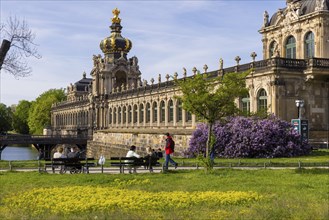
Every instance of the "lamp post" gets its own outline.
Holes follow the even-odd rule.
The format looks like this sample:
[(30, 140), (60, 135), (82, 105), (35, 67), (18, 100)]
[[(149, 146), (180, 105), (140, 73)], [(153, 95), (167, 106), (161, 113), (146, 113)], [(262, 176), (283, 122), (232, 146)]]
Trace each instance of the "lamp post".
[(298, 109), (298, 119), (301, 119), (301, 109), (304, 105), (304, 100), (295, 100), (296, 106)]

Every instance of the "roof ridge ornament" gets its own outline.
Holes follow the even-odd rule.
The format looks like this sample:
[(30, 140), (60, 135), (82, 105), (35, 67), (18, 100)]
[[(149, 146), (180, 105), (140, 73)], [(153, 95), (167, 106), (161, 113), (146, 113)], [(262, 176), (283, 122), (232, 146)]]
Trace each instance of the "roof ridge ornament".
[(113, 15), (114, 15), (112, 19), (112, 23), (119, 23), (120, 25), (121, 19), (118, 17), (120, 13), (120, 10), (118, 8), (114, 8), (116, 9), (112, 10)]

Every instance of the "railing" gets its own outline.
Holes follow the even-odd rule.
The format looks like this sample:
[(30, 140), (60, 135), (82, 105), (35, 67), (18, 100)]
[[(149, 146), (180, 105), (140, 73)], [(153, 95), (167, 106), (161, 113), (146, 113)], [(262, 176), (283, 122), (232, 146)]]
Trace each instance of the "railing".
[(309, 65), (314, 66), (312, 67), (328, 68), (329, 68), (329, 59), (313, 58), (311, 59), (309, 59)]
[(91, 138), (86, 135), (0, 135), (0, 145), (5, 144), (10, 144), (17, 143), (15, 144), (24, 143), (86, 143), (89, 138)]
[[(292, 59), (277, 57), (253, 62), (226, 68), (219, 70), (225, 73), (234, 72), (238, 69), (238, 72), (246, 71), (253, 68), (257, 71), (257, 69), (262, 69), (276, 67), (288, 68), (299, 69), (306, 69), (310, 67), (329, 68), (329, 59), (321, 58), (299, 59)], [(123, 97), (121, 96), (136, 95), (134, 96), (144, 95), (145, 92), (149, 92), (153, 90), (160, 90), (166, 88), (170, 89), (175, 87), (175, 82), (172, 80), (165, 81), (160, 83), (156, 83), (149, 85), (141, 86), (137, 88), (131, 88), (127, 90), (121, 91), (116, 91), (109, 94), (101, 95), (95, 98), (97, 99), (117, 99)], [(60, 103), (56, 103), (53, 108), (54, 110), (57, 107), (67, 105), (73, 103), (77, 104), (83, 102), (88, 103), (89, 101), (85, 95), (84, 97), (76, 100), (70, 101), (65, 101)], [(218, 70), (214, 71), (208, 72), (211, 76), (217, 76)], [(185, 78), (193, 77), (194, 76), (189, 76)]]

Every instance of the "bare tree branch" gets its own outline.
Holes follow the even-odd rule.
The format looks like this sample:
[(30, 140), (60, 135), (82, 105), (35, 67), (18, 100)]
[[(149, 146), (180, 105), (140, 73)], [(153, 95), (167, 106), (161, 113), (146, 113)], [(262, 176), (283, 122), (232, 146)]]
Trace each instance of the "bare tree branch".
[(1, 33), (4, 33), (3, 39), (7, 39), (10, 43), (10, 48), (7, 54), (2, 58), (4, 63), (0, 65), (0, 69), (2, 69), (12, 75), (16, 78), (29, 76), (32, 72), (32, 68), (28, 66), (27, 58), (32, 56), (40, 60), (41, 56), (36, 49), (38, 45), (34, 43), (35, 35), (29, 27), (26, 21), (24, 20), (21, 21), (15, 17), (9, 17), (9, 18), (6, 24), (0, 24)]

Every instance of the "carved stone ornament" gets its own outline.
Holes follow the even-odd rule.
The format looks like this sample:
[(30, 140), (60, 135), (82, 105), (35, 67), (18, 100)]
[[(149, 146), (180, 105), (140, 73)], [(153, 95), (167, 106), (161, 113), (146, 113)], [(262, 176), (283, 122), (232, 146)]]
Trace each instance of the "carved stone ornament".
[(221, 57), (219, 60), (219, 69), (222, 70), (223, 68), (223, 59)]
[(178, 73), (176, 71), (174, 74), (174, 78), (176, 81), (178, 77)]
[(292, 2), (287, 2), (287, 5), (285, 17), (283, 14), (282, 17), (284, 16), (283, 22), (282, 22), (284, 27), (283, 30), (283, 32), (292, 32), (294, 27), (293, 22), (297, 20), (299, 17), (298, 13), (301, 6), (299, 2), (294, 3), (294, 2), (290, 1)]
[(183, 76), (185, 79), (187, 75), (187, 71), (185, 67), (183, 67)]
[(166, 81), (169, 81), (170, 76), (168, 75), (170, 74), (166, 74)]
[(205, 73), (207, 73), (208, 66), (206, 64), (203, 66), (204, 72)]
[(241, 62), (241, 58), (238, 56), (235, 57), (236, 64), (238, 67), (240, 60)]
[(196, 67), (193, 67), (192, 71), (194, 74), (195, 75), (196, 75), (197, 69)]
[(325, 4), (325, 0), (316, 0), (316, 4), (315, 9), (317, 11), (324, 10)]

